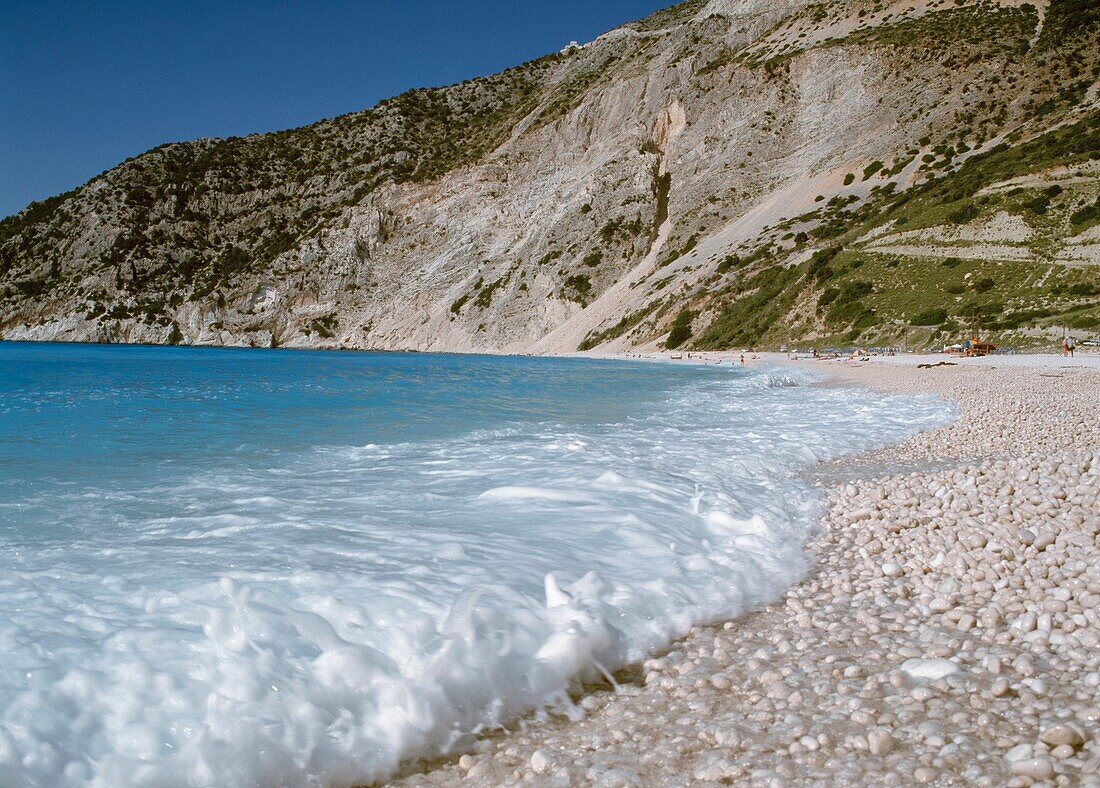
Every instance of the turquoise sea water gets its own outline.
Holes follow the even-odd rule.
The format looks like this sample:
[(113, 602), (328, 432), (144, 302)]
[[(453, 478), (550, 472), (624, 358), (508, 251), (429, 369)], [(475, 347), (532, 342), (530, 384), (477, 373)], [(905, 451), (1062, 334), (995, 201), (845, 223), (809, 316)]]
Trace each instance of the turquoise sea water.
[(542, 705), (568, 705), (569, 682), (635, 660), (700, 622), (728, 618), (776, 595), (807, 568), (801, 548), (817, 521), (816, 497), (798, 478), (807, 463), (887, 442), (949, 418), (947, 406), (928, 398), (887, 398), (856, 390), (818, 387), (794, 373), (586, 360), (0, 343), (0, 682), (0, 785), (270, 785), (352, 784), (385, 777), (404, 758), (452, 751), (481, 731)]
[[(64, 539), (86, 531), (88, 507), (114, 515), (114, 502), (150, 485), (183, 480), (203, 471), (215, 471), (230, 479), (237, 474), (278, 468), (312, 452), (350, 446), (439, 441), (481, 429), (544, 421), (581, 425), (613, 421), (648, 403), (659, 402), (666, 389), (699, 377), (699, 371), (636, 364), (442, 355), (343, 353), (94, 345), (0, 343), (0, 528), (43, 538), (50, 534)], [(172, 501), (151, 494), (139, 506), (172, 508)]]

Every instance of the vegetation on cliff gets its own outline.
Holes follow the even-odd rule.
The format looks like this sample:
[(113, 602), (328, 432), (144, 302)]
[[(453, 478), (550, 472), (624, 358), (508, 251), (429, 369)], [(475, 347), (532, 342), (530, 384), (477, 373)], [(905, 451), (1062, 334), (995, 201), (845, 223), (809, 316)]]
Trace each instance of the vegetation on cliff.
[(246, 137), (166, 144), (0, 223), (0, 333), (27, 338), (478, 350), (646, 345), (723, 347), (791, 342), (935, 345), (978, 323), (1004, 341), (1026, 343), (1062, 325), (1098, 332), (1100, 181), (1097, 94), (1100, 71), (1100, 10), (1088, 0), (1037, 2), (936, 0), (925, 7), (860, 0), (796, 3), (780, 11), (771, 4), (690, 0), (590, 42), (459, 86), (409, 91), (374, 107), (298, 129)]

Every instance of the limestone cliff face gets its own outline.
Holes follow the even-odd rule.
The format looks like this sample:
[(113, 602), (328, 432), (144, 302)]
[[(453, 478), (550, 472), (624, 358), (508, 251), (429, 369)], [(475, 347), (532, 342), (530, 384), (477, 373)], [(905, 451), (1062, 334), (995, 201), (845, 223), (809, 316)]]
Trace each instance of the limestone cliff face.
[[(459, 86), (408, 93), (374, 108), (290, 132), (162, 146), (0, 224), (0, 332), (5, 338), (272, 346), (526, 352), (643, 344), (662, 338), (674, 316), (691, 306), (697, 336), (721, 311), (762, 258), (790, 269), (826, 243), (813, 229), (835, 218), (821, 207), (852, 195), (865, 200), (950, 174), (964, 159), (1010, 137), (1019, 142), (1096, 113), (1096, 25), (1078, 3), (909, 1), (886, 3), (749, 0), (693, 0), (612, 31), (582, 47)], [(1064, 27), (1043, 34), (1050, 18)], [(930, 152), (952, 144), (952, 157)]]

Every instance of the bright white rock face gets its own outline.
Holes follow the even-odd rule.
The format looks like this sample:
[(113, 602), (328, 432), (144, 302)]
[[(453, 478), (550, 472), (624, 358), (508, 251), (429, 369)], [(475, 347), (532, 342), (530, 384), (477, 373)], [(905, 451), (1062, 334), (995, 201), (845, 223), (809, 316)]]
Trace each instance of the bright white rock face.
[(817, 495), (798, 476), (810, 463), (884, 443), (949, 420), (950, 408), (934, 398), (889, 398), (854, 389), (816, 387), (790, 373), (570, 360), (93, 347), (0, 346), (0, 602), (0, 785), (186, 785), (351, 784), (386, 778), (402, 759), (448, 752), (489, 728), (540, 707), (567, 706), (570, 682), (635, 661), (702, 622), (726, 619), (775, 598), (808, 569), (803, 546), (819, 519)]

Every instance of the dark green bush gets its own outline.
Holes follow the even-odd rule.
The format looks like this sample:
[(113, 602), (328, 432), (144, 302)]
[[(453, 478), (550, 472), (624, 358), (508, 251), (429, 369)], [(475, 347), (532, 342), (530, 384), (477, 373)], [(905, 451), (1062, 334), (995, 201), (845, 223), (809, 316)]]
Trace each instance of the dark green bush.
[(450, 311), (455, 314), (458, 314), (470, 297), (469, 293), (462, 296), (450, 305)]
[(967, 202), (949, 213), (947, 217), (950, 222), (954, 224), (965, 224), (976, 218), (980, 213), (980, 208), (974, 203)]
[(830, 324), (841, 325), (852, 323), (858, 319), (868, 310), (862, 301), (857, 300), (853, 301), (846, 301), (838, 299), (831, 307), (826, 315), (826, 319)]
[(796, 299), (801, 286), (801, 269), (772, 266), (763, 270), (745, 285), (746, 290), (751, 288), (753, 292), (738, 296), (722, 305), (720, 312), (701, 337), (696, 341), (695, 346), (702, 348), (723, 348), (753, 345), (786, 314)]
[(842, 283), (839, 296), (837, 300), (841, 302), (847, 302), (854, 301), (864, 296), (874, 292), (874, 287), (870, 282), (863, 280), (853, 280)]
[(947, 311), (942, 308), (935, 308), (925, 310), (913, 316), (909, 319), (910, 325), (921, 326), (936, 326), (945, 322), (947, 318)]
[[(566, 288), (571, 292), (568, 296), (579, 296), (582, 301), (592, 292), (592, 286), (589, 277), (585, 275), (580, 274), (571, 276), (565, 279), (564, 284)], [(575, 297), (571, 300), (579, 300)]]
[(1050, 204), (1050, 198), (1044, 194), (1027, 201), (1023, 203), (1024, 207), (1036, 214), (1042, 215), (1046, 213)]
[(865, 181), (881, 170), (884, 166), (882, 162), (876, 160), (863, 169), (863, 180)]
[(1073, 225), (1079, 225), (1090, 224), (1100, 218), (1100, 197), (1098, 197), (1094, 203), (1085, 206), (1071, 214), (1070, 220)]
[(480, 309), (485, 309), (490, 305), (495, 291), (501, 287), (506, 283), (508, 276), (506, 275), (482, 287), (476, 298), (475, 303)]
[(723, 258), (719, 263), (716, 269), (717, 273), (724, 274), (732, 268), (739, 265), (742, 261), (736, 254), (730, 254)]
[(832, 277), (834, 272), (828, 265), (836, 256), (841, 251), (841, 247), (827, 247), (827, 248), (819, 250), (812, 255), (808, 264), (807, 273), (814, 279), (819, 282), (824, 281)]
[(878, 318), (872, 309), (866, 309), (857, 315), (853, 323), (853, 329), (860, 330), (878, 324)]
[(678, 347), (684, 343), (692, 335), (691, 325), (696, 313), (685, 309), (678, 314), (673, 323), (668, 337), (665, 343), (666, 348), (672, 349)]

